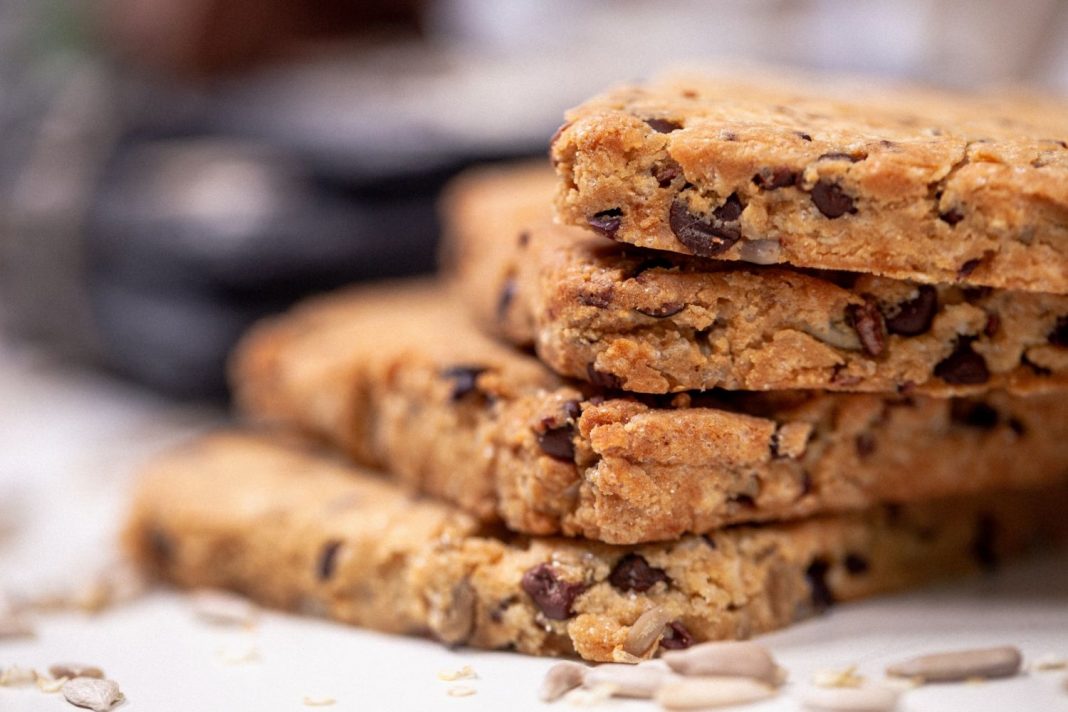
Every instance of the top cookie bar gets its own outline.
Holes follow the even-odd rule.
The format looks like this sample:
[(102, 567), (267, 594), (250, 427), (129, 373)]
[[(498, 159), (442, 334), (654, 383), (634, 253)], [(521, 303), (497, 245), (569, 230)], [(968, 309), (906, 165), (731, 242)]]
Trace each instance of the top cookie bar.
[(1068, 101), (955, 95), (840, 81), (814, 83), (785, 77), (774, 79), (736, 79), (677, 72), (645, 85), (616, 88), (570, 111), (550, 148), (560, 181), (556, 202), (558, 219), (633, 245), (720, 259), (862, 272), (924, 282), (949, 282), (1068, 294)]

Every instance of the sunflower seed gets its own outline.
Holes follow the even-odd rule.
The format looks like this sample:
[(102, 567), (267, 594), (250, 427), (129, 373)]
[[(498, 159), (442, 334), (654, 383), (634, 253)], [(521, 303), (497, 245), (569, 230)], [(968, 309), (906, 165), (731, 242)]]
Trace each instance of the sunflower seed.
[(465, 697), (474, 695), (478, 692), (475, 688), (463, 685), (454, 686), (447, 689), (447, 694), (451, 697)]
[(305, 706), (317, 707), (324, 706), (333, 706), (336, 702), (335, 698), (329, 697), (304, 696), (302, 701)]
[(686, 677), (664, 684), (657, 692), (656, 699), (662, 707), (670, 710), (695, 709), (709, 708), (748, 703), (768, 698), (775, 694), (774, 688), (748, 677)]
[(192, 600), (194, 614), (201, 620), (212, 625), (250, 627), (256, 622), (257, 608), (248, 599), (226, 591), (204, 589), (193, 593)]
[(763, 646), (747, 641), (725, 641), (704, 643), (682, 651), (673, 651), (663, 654), (663, 659), (671, 669), (683, 675), (692, 676), (727, 676), (752, 678), (771, 684), (776, 682), (779, 669), (770, 653)]
[(591, 668), (586, 672), (583, 682), (584, 687), (589, 688), (606, 684), (614, 687), (613, 696), (649, 699), (653, 697), (658, 689), (665, 683), (678, 677), (665, 667), (654, 663), (645, 663), (637, 665), (617, 664), (610, 663)]
[(544, 702), (553, 702), (571, 690), (582, 685), (584, 676), (588, 668), (577, 663), (565, 661), (555, 664), (548, 669), (539, 691), (539, 699)]
[(1019, 672), (1022, 660), (1021, 652), (1015, 646), (1004, 646), (993, 648), (964, 650), (921, 656), (888, 667), (886, 671), (888, 675), (898, 677), (919, 678), (926, 682), (943, 682), (960, 681), (978, 677), (993, 678), (1014, 676)]
[(0, 687), (16, 687), (33, 684), (37, 678), (37, 674), (35, 670), (30, 668), (25, 668), (15, 665), (3, 669), (0, 673)]
[(825, 670), (817, 671), (813, 677), (813, 684), (819, 687), (851, 687), (855, 688), (863, 685), (865, 681), (864, 677), (856, 673), (856, 665), (842, 669), (834, 670)]
[(111, 680), (91, 678), (75, 678), (65, 683), (61, 690), (66, 700), (75, 706), (89, 709), (95, 712), (106, 712), (122, 701), (124, 697), (117, 683)]
[(623, 648), (629, 654), (640, 657), (648, 652), (655, 644), (663, 632), (665, 626), (671, 619), (670, 614), (661, 606), (655, 606), (642, 613), (629, 629)]
[(62, 664), (55, 664), (49, 667), (49, 674), (54, 678), (66, 677), (71, 679), (79, 677), (103, 679), (105, 675), (101, 669), (95, 666), (76, 663), (64, 663)]
[(860, 687), (810, 687), (801, 697), (802, 706), (807, 709), (840, 712), (889, 712), (896, 707), (901, 692), (886, 687), (876, 686), (862, 686)]
[(51, 694), (59, 692), (63, 686), (71, 678), (65, 677), (59, 677), (54, 679), (50, 677), (44, 676), (37, 674), (35, 681), (36, 685), (39, 690), (47, 694)]

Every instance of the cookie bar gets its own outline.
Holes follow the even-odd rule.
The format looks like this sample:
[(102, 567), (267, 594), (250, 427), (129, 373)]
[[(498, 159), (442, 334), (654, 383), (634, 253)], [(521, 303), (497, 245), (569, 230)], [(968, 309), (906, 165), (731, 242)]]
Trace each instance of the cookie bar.
[(1042, 539), (1064, 535), (1068, 489), (943, 501), (760, 527), (740, 527), (663, 544), (623, 548), (578, 540), (495, 536), (466, 514), (433, 501), (412, 501), (399, 489), (365, 472), (307, 452), (236, 434), (220, 434), (198, 441), (155, 461), (139, 484), (126, 531), (127, 548), (144, 568), (185, 587), (232, 588), (270, 606), (320, 615), (389, 632), (429, 634), (447, 643), (544, 655), (577, 655), (595, 661), (632, 661), (708, 639), (741, 638), (790, 624), (832, 604), (983, 568)]
[(465, 300), (482, 325), (523, 346), (534, 345), (541, 359), (560, 373), (637, 392), (656, 393), (715, 388), (759, 390), (801, 388), (885, 392), (919, 392), (937, 395), (976, 393), (995, 387), (1023, 393), (1068, 385), (1068, 296), (955, 285), (926, 285), (863, 274), (753, 266), (636, 249), (584, 234), (580, 229), (550, 224), (547, 207), (553, 178), (545, 167), (526, 166), (512, 169), (491, 168), (470, 173), (453, 184), (443, 205), (450, 238), (445, 259)]
[(681, 71), (644, 84), (613, 89), (570, 111), (550, 150), (560, 181), (556, 203), (559, 219), (629, 244), (720, 259), (863, 272), (930, 283), (964, 282), (975, 285), (1068, 294), (1068, 102), (1035, 98), (968, 96), (797, 76), (763, 77), (750, 72), (734, 76)]
[(615, 543), (664, 540), (733, 523), (783, 518), (992, 489), (1030, 487), (1068, 479), (1068, 401), (1058, 393), (1022, 398), (995, 391), (980, 398), (941, 399), (913, 396), (803, 392), (677, 394), (672, 397), (639, 397), (559, 378), (533, 357), (484, 336), (466, 320), (456, 301), (431, 282), (350, 291), (312, 302), (256, 328), (239, 348), (233, 364), (233, 385), (238, 406), (251, 418), (299, 430), (337, 444), (358, 461), (390, 472), (408, 488), (442, 498), (488, 522), (499, 518), (512, 529), (533, 534), (565, 533)]

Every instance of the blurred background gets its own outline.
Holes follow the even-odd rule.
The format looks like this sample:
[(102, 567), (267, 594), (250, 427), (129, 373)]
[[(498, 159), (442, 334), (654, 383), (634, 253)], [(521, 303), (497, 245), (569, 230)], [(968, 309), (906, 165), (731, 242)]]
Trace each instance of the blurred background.
[(309, 293), (356, 281), (429, 271), (434, 265), (438, 227), (433, 204), (444, 181), (470, 163), (542, 154), (565, 109), (611, 83), (642, 78), (676, 62), (744, 60), (898, 77), (957, 87), (1012, 84), (1068, 92), (1068, 3), (1056, 0), (872, 0), (397, 0), (377, 2), (319, 0), (0, 0), (0, 315), (5, 353), (29, 348), (112, 372), (168, 394), (190, 399), (224, 399), (224, 356), (248, 323)]

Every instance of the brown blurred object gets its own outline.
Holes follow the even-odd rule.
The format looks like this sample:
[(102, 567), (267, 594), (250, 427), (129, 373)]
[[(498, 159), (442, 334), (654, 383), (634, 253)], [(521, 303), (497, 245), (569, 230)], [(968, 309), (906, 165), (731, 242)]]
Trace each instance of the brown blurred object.
[(108, 0), (100, 9), (104, 34), (123, 58), (134, 64), (178, 75), (196, 77), (241, 69), (277, 57), (306, 42), (359, 34), (421, 35), (423, 0), (243, 0)]

